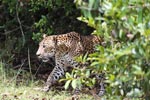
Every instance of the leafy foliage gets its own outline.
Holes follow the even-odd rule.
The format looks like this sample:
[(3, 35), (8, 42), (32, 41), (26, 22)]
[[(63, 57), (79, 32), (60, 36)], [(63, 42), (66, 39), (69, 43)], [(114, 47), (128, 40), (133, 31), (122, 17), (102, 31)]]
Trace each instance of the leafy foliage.
[[(86, 24), (95, 29), (93, 34), (99, 35), (104, 38), (105, 43), (105, 47), (101, 46), (97, 46), (97, 53), (92, 54), (88, 57), (79, 57), (79, 61), (84, 64), (88, 60), (92, 62), (88, 68), (78, 69), (73, 70), (71, 74), (66, 73), (66, 79), (67, 81), (65, 86), (66, 90), (71, 83), (72, 88), (81, 87), (84, 85), (92, 88), (96, 82), (95, 78), (89, 77), (93, 74), (98, 74), (102, 72), (106, 72), (106, 81), (109, 85), (106, 87), (107, 93), (103, 98), (112, 100), (129, 98), (130, 99), (150, 99), (150, 81), (150, 73), (149, 69), (150, 63), (150, 10), (150, 0), (73, 0), (8, 0), (1, 0), (0, 3), (0, 56), (0, 63), (2, 75), (1, 75), (4, 79), (6, 72), (3, 72), (3, 67), (7, 67), (19, 65), (23, 64), (24, 59), (28, 59), (27, 62), (30, 63), (29, 54), (34, 57), (37, 49), (36, 45), (39, 43), (35, 42), (40, 40), (43, 33), (50, 34), (59, 34), (68, 32), (72, 31), (76, 31), (80, 33), (87, 34), (91, 33), (94, 30), (86, 26)], [(80, 21), (87, 23), (85, 24), (81, 23)]]
[[(89, 83), (96, 83), (89, 80), (92, 80), (92, 78), (86, 76), (89, 70), (89, 69), (93, 71), (89, 74), (95, 73), (97, 74), (103, 71), (106, 73), (106, 80), (105, 82), (109, 84), (106, 88), (107, 94), (103, 98), (112, 100), (129, 98), (130, 99), (148, 99), (150, 96), (150, 82), (149, 84), (150, 77), (150, 73), (149, 69), (150, 65), (150, 27), (149, 22), (150, 16), (149, 12), (150, 12), (149, 6), (150, 2), (149, 0), (145, 1), (137, 0), (130, 0), (126, 1), (120, 0), (91, 0), (86, 1), (82, 0), (75, 0), (76, 3), (81, 10), (83, 15), (77, 18), (95, 29), (93, 33), (104, 37), (105, 45), (107, 46), (98, 46), (96, 53), (90, 55), (87, 59), (92, 62), (88, 68), (80, 70), (75, 70), (73, 75), (75, 79), (70, 78), (68, 80), (71, 84), (70, 79), (71, 79), (73, 84), (74, 80), (81, 80), (84, 78), (85, 82), (80, 81), (80, 87), (84, 83), (88, 86)], [(80, 61), (82, 62), (82, 58)], [(77, 86), (73, 86), (73, 88), (75, 87)]]

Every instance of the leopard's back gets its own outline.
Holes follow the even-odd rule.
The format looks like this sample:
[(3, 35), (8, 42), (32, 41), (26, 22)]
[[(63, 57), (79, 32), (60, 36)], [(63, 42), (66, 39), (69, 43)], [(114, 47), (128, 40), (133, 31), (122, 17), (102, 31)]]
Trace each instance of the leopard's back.
[[(93, 35), (84, 36), (79, 34), (80, 33), (73, 32), (71, 32), (69, 33), (61, 35), (58, 35), (57, 38), (59, 42), (58, 44), (65, 44), (65, 46), (69, 48), (69, 53), (74, 56), (76, 56), (87, 53), (91, 53), (95, 52), (95, 47), (96, 45), (100, 45), (102, 41), (102, 40), (99, 36)], [(65, 49), (64, 53), (66, 51)], [(60, 49), (62, 50), (61, 47)]]
[(100, 45), (102, 41), (102, 40), (99, 36), (93, 35), (90, 35), (86, 36), (81, 36), (81, 40), (83, 48), (83, 53), (91, 53), (95, 52), (95, 47), (96, 45)]

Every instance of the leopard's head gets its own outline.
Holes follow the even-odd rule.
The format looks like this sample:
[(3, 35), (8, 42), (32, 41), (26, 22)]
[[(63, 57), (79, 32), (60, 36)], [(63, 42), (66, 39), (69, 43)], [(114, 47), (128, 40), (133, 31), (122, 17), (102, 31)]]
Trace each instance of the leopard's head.
[(43, 36), (43, 40), (39, 43), (39, 47), (36, 53), (36, 54), (40, 60), (41, 59), (43, 62), (47, 62), (51, 59), (49, 58), (54, 58), (55, 57), (56, 49), (56, 40), (55, 36)]

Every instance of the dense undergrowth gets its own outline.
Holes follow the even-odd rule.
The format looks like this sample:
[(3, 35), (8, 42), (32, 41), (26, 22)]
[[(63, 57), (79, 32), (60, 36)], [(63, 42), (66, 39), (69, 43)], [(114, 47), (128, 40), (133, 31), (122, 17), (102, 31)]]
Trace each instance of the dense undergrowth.
[[(82, 0), (76, 0), (78, 7), (82, 12), (82, 16), (77, 18), (95, 29), (96, 30), (92, 33), (103, 37), (106, 46), (98, 46), (96, 53), (92, 54), (86, 59), (80, 59), (81, 62), (85, 62), (85, 60), (90, 60), (91, 64), (88, 68), (75, 70), (74, 72), (69, 75), (66, 75), (66, 79), (71, 83), (72, 87), (80, 86), (85, 85), (91, 87), (96, 83), (90, 77), (91, 74), (98, 74), (104, 71), (106, 79), (105, 82), (109, 85), (106, 88), (106, 93), (104, 97), (101, 98), (111, 100), (125, 99), (138, 100), (142, 99), (149, 100), (150, 96), (150, 70), (149, 72), (150, 64), (150, 12), (150, 0), (143, 1), (139, 0), (104, 0), (106, 1), (100, 0), (90, 0), (86, 1)], [(79, 78), (75, 76), (81, 76)]]

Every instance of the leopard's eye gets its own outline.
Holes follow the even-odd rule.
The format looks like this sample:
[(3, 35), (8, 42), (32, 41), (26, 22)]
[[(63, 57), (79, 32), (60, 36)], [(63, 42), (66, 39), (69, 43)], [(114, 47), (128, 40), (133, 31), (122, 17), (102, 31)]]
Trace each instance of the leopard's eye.
[(43, 49), (44, 48), (47, 46), (43, 45)]

